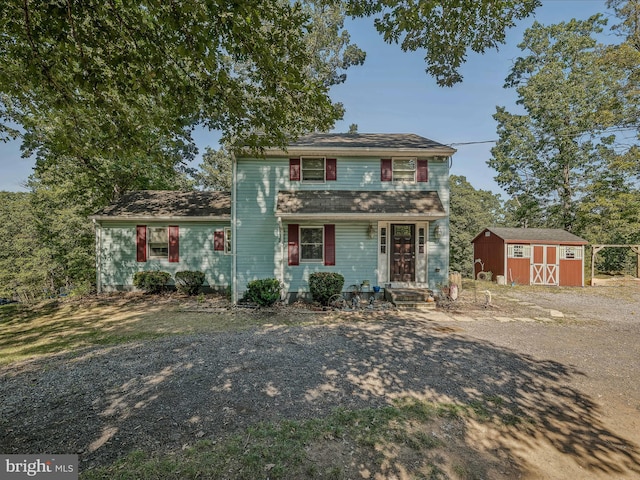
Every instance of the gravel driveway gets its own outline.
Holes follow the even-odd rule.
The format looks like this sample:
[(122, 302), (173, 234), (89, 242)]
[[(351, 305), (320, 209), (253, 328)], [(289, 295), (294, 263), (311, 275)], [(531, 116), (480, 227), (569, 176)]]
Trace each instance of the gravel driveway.
[[(9, 365), (0, 369), (0, 451), (4, 453), (79, 453), (83, 467), (105, 464), (133, 450), (174, 451), (205, 438), (215, 439), (263, 420), (311, 418), (326, 415), (338, 406), (353, 408), (385, 406), (395, 398), (413, 395), (435, 400), (461, 403), (500, 398), (508, 409), (531, 420), (515, 430), (504, 431), (491, 442), (521, 463), (522, 478), (629, 478), (640, 478), (640, 287), (636, 284), (615, 291), (607, 287), (537, 292), (505, 289), (495, 297), (495, 310), (453, 311), (438, 315), (386, 312), (370, 316), (367, 321), (342, 321), (294, 327), (270, 327), (234, 333), (176, 336), (106, 348), (92, 348), (75, 353)], [(541, 311), (560, 310), (565, 316), (540, 319)]]

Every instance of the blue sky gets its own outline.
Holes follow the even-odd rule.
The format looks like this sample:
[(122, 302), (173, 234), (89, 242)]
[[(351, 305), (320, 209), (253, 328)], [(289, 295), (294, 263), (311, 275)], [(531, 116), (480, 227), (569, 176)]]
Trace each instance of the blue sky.
[[(335, 132), (346, 132), (350, 124), (356, 123), (360, 133), (414, 133), (445, 144), (452, 144), (458, 150), (453, 159), (452, 174), (465, 176), (474, 187), (499, 193), (500, 189), (493, 180), (494, 172), (486, 165), (493, 143), (477, 143), (470, 145), (455, 145), (472, 142), (489, 142), (497, 139), (496, 125), (492, 117), (498, 104), (515, 111), (515, 92), (501, 88), (513, 62), (521, 53), (517, 46), (521, 41), (524, 30), (536, 20), (544, 24), (556, 23), (574, 18), (584, 19), (596, 13), (605, 11), (605, 0), (543, 0), (543, 5), (530, 17), (508, 32), (506, 43), (497, 51), (489, 51), (483, 55), (471, 54), (462, 69), (464, 82), (452, 88), (439, 88), (433, 80), (424, 73), (425, 66), (422, 53), (403, 53), (397, 45), (387, 45), (374, 29), (370, 19), (358, 20), (347, 25), (353, 41), (368, 53), (364, 66), (351, 68), (347, 73), (347, 83), (333, 87), (332, 94), (333, 100), (342, 102), (346, 108), (345, 118), (336, 124)], [(0, 190), (19, 191), (30, 173), (34, 163), (33, 159), (20, 159), (19, 142), (0, 144)], [(217, 149), (219, 136), (216, 132), (198, 131), (194, 137), (201, 151), (209, 145)]]

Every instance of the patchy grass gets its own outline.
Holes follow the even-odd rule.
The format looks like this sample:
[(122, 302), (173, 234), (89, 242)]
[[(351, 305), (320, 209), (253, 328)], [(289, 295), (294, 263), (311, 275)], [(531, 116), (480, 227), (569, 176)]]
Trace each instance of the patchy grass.
[[(261, 478), (278, 479), (316, 478), (323, 479), (372, 478), (413, 478), (432, 479), (451, 478), (451, 474), (463, 479), (486, 478), (486, 472), (467, 462), (468, 456), (450, 453), (464, 447), (463, 418), (474, 418), (474, 407), (435, 403), (413, 399), (404, 399), (391, 406), (379, 409), (348, 410), (340, 408), (327, 418), (260, 424), (249, 428), (242, 433), (218, 440), (206, 439), (180, 451), (162, 455), (137, 451), (109, 466), (92, 469), (81, 474), (82, 480), (113, 479), (210, 478), (251, 479)], [(459, 433), (452, 433), (451, 423), (458, 424)]]
[(155, 296), (136, 294), (123, 294), (112, 296), (102, 296), (80, 299), (52, 300), (35, 305), (9, 304), (0, 307), (0, 365), (44, 355), (73, 351), (94, 345), (111, 345), (166, 336), (207, 332), (240, 330), (267, 324), (292, 324), (290, 317), (270, 312), (256, 312), (240, 309), (226, 311), (221, 308), (215, 309), (191, 308), (191, 304), (197, 302), (189, 297), (173, 296)]

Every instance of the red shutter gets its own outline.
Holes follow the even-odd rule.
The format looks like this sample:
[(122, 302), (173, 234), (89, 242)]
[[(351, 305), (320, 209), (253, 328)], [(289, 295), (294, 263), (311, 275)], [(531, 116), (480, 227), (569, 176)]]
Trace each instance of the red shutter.
[(330, 266), (335, 265), (335, 225), (331, 224), (325, 224), (324, 227), (324, 265)]
[(393, 177), (392, 170), (392, 160), (390, 159), (382, 159), (381, 162), (381, 181), (392, 181)]
[(168, 261), (174, 263), (179, 262), (179, 226), (168, 226), (169, 234), (169, 250)]
[(146, 239), (147, 227), (144, 225), (137, 225), (136, 228), (136, 245), (137, 243), (136, 252), (136, 262), (147, 262), (147, 243)]
[(327, 181), (336, 181), (337, 179), (337, 160), (335, 159), (326, 159), (326, 172), (325, 177)]
[(301, 177), (301, 162), (300, 158), (291, 158), (289, 162), (290, 162), (290, 181), (300, 181)]
[(225, 244), (224, 232), (223, 230), (219, 230), (214, 232), (214, 251), (224, 251), (224, 242)]
[(288, 224), (288, 265), (299, 265), (299, 224)]
[(428, 162), (425, 158), (425, 160), (418, 160), (417, 163), (417, 182), (428, 182)]

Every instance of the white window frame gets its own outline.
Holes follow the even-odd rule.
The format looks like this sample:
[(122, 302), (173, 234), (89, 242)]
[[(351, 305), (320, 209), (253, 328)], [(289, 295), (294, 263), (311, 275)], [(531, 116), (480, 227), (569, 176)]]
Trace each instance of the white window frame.
[(583, 260), (583, 248), (579, 246), (560, 246), (559, 251), (560, 249), (559, 255), (562, 260)]
[[(392, 157), (392, 181), (399, 183), (416, 183), (417, 175), (417, 168), (418, 162), (417, 157)], [(409, 161), (413, 161), (413, 169), (404, 169), (396, 168), (396, 161), (402, 161), (404, 162)], [(396, 172), (413, 172), (413, 179), (400, 178), (396, 178)]]
[[(299, 259), (300, 263), (320, 263), (324, 264), (324, 241), (325, 237), (324, 226), (318, 226), (311, 225), (307, 226), (299, 226)], [(303, 230), (321, 230), (321, 242), (319, 243), (303, 242)], [(309, 245), (320, 246), (321, 254), (321, 258), (304, 259), (304, 250), (303, 245)]]
[[(302, 182), (311, 183), (326, 183), (326, 157), (312, 156), (300, 157), (300, 177)], [(322, 178), (314, 179), (305, 179), (305, 169), (304, 165), (306, 160), (322, 160), (323, 165), (322, 168)], [(307, 171), (319, 171), (319, 169), (309, 169), (308, 167)]]
[(224, 230), (224, 255), (228, 255), (232, 254), (232, 231), (231, 227), (225, 227)]
[[(169, 226), (148, 226), (147, 242), (148, 258), (161, 259), (168, 259), (169, 255)], [(160, 230), (164, 230), (166, 237), (166, 242), (153, 241), (155, 232)], [(153, 248), (166, 248), (166, 254), (154, 254)], [(158, 247), (164, 243), (165, 247)]]
[(531, 258), (531, 251), (532, 253), (531, 245), (521, 244), (508, 244), (508, 258)]

